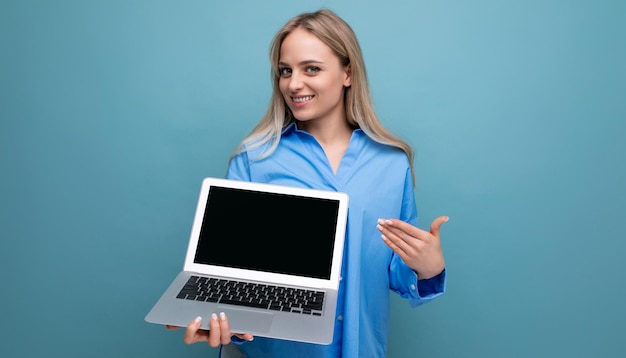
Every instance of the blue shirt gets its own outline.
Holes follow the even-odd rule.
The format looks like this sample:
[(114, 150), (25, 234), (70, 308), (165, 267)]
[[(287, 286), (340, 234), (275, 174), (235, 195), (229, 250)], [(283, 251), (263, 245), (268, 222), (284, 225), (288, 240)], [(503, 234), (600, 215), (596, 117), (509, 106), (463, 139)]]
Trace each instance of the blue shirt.
[(384, 357), (386, 353), (390, 303), (390, 290), (407, 299), (411, 307), (425, 303), (445, 292), (446, 271), (431, 279), (418, 281), (416, 273), (403, 262), (381, 239), (381, 234), (376, 227), (378, 218), (397, 218), (417, 226), (417, 214), (411, 172), (407, 156), (399, 149), (373, 141), (360, 129), (354, 130), (347, 150), (336, 173), (332, 169), (323, 149), (313, 136), (292, 124), (283, 131), (278, 147), (270, 156), (260, 160), (254, 160), (265, 148), (257, 149), (239, 154), (233, 158), (228, 169), (227, 178), (241, 180), (345, 192), (350, 198), (343, 265), (333, 342), (329, 345), (318, 345), (257, 337), (251, 342), (242, 342), (240, 347), (248, 357)]

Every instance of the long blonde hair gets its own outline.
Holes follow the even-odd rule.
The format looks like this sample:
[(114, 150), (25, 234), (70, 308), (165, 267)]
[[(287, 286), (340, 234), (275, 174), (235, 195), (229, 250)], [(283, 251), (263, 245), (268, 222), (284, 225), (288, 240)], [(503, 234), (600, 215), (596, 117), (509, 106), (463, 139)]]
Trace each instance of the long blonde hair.
[(404, 151), (410, 163), (413, 182), (415, 185), (415, 177), (413, 164), (414, 154), (410, 145), (393, 134), (383, 127), (375, 112), (371, 98), (366, 70), (360, 46), (356, 36), (351, 27), (342, 19), (330, 10), (322, 9), (315, 12), (303, 13), (289, 20), (276, 34), (271, 43), (269, 52), (272, 69), (271, 74), (273, 86), (273, 91), (269, 106), (265, 114), (249, 135), (242, 140), (236, 149), (231, 155), (231, 159), (238, 154), (253, 149), (266, 146), (265, 151), (255, 159), (261, 159), (271, 155), (278, 145), (282, 130), (296, 120), (291, 111), (286, 104), (279, 87), (280, 76), (278, 66), (280, 58), (280, 48), (284, 39), (297, 28), (302, 28), (315, 35), (324, 43), (329, 46), (344, 66), (350, 66), (351, 76), (351, 86), (345, 88), (344, 99), (348, 124), (362, 129), (366, 135), (378, 142), (396, 147)]

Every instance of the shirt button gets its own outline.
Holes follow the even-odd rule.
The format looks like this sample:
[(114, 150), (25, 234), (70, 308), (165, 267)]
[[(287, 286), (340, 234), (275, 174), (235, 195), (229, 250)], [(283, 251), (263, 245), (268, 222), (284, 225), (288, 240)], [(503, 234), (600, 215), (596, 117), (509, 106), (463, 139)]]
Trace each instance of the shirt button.
[(342, 321), (343, 320), (343, 316), (341, 315), (340, 315), (336, 318), (340, 321)]
[(413, 284), (412, 283), (410, 287), (411, 289), (412, 290), (414, 291), (416, 288), (417, 287)]

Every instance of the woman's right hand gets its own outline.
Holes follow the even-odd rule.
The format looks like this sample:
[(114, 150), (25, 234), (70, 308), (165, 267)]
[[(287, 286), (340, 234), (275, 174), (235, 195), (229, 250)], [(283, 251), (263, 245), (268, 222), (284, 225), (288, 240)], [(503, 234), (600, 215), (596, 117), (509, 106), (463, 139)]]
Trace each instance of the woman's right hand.
[[(209, 325), (209, 330), (200, 329), (202, 321), (200, 316), (189, 323), (184, 334), (184, 342), (187, 344), (192, 344), (200, 342), (207, 342), (212, 347), (218, 347), (220, 344), (225, 345), (230, 343), (233, 335), (241, 339), (249, 341), (253, 340), (253, 336), (250, 334), (235, 334), (231, 332), (228, 320), (224, 313), (220, 313), (219, 318), (217, 314), (212, 314)], [(165, 325), (167, 329), (173, 330), (183, 328), (177, 326)]]

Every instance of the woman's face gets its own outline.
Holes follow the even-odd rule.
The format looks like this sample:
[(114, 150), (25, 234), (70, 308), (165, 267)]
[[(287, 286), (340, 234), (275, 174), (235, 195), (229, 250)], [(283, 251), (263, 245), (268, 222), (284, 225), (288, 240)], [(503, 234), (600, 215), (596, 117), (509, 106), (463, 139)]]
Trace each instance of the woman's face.
[(279, 83), (280, 90), (286, 102), (296, 119), (300, 121), (313, 121), (324, 122), (338, 120), (345, 120), (345, 113), (343, 97), (345, 87), (351, 85), (351, 80), (348, 68), (340, 63), (339, 58), (333, 53), (331, 49), (316, 36), (301, 28), (297, 28), (288, 35), (283, 41), (280, 48), (279, 69), (280, 76)]

